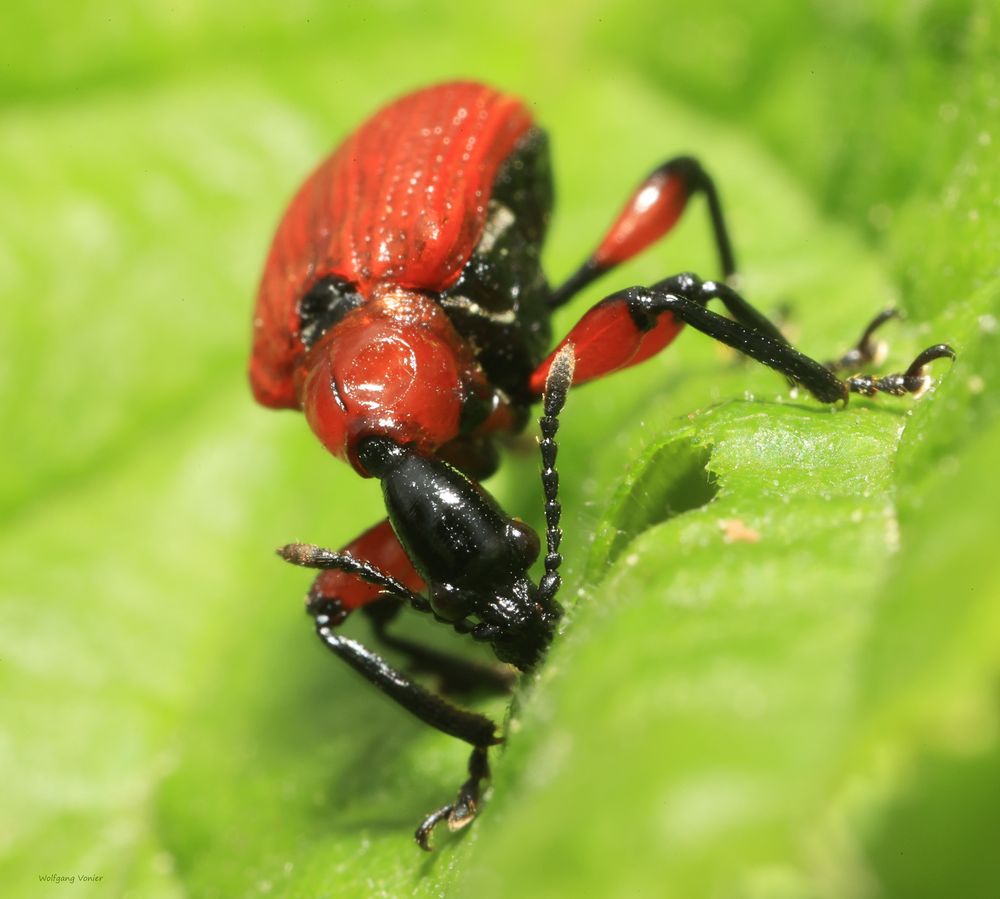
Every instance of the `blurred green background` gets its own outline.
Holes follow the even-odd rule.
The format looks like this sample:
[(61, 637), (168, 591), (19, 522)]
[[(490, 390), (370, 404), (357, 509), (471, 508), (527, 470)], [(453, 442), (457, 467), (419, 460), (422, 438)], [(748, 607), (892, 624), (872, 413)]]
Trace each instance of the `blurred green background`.
[[(994, 2), (758, 2), (744, 15), (728, 2), (370, 3), (24, 3), (6, 10), (0, 38), (0, 386), (5, 438), (0, 443), (0, 890), (4, 895), (901, 897), (996, 896), (1000, 823), (1000, 580), (996, 558), (1000, 280), (1000, 43)], [(508, 746), (495, 754), (494, 790), (478, 822), (425, 857), (410, 841), (417, 819), (453, 794), (464, 766), (465, 747), (414, 722), (317, 647), (299, 603), (309, 575), (280, 564), (270, 550), (294, 538), (338, 546), (379, 517), (379, 490), (324, 454), (299, 417), (254, 407), (244, 377), (253, 293), (273, 227), (289, 195), (318, 159), (377, 105), (413, 87), (456, 76), (484, 79), (525, 97), (552, 135), (558, 205), (545, 261), (555, 281), (580, 262), (638, 178), (666, 156), (698, 154), (722, 189), (748, 294), (813, 355), (839, 354), (876, 310), (896, 303), (908, 319), (886, 329), (895, 368), (938, 339), (954, 343), (961, 356), (923, 399), (857, 401), (836, 412), (790, 394), (780, 380), (689, 334), (659, 360), (572, 395), (561, 431), (569, 618), (541, 675), (518, 691), (512, 716), (495, 700), (477, 706), (507, 720)], [(703, 209), (693, 207), (675, 237), (609, 280), (621, 287), (685, 269), (715, 273)], [(541, 503), (531, 447), (518, 449), (490, 486), (509, 510), (538, 522)], [(607, 283), (560, 311), (556, 331), (566, 330)], [(725, 542), (734, 520), (758, 533), (758, 542)], [(102, 877), (100, 883), (42, 883), (45, 875)]]

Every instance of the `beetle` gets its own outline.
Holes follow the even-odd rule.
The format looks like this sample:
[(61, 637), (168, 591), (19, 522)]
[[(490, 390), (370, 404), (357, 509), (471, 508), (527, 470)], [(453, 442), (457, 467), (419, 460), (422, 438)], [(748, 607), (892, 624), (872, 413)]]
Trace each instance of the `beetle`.
[[(423, 819), (414, 836), (425, 850), (439, 821), (456, 831), (474, 818), (489, 771), (488, 748), (502, 741), (491, 719), (451, 704), (337, 629), (357, 609), (370, 618), (376, 636), (451, 687), (510, 686), (509, 672), (456, 658), (392, 634), (387, 627), (405, 606), (490, 646), (499, 660), (525, 673), (538, 667), (560, 621), (560, 512), (556, 466), (558, 420), (569, 388), (645, 361), (672, 343), (685, 324), (769, 366), (828, 404), (846, 401), (850, 393), (917, 394), (928, 385), (927, 363), (955, 353), (945, 344), (930, 346), (902, 373), (879, 377), (856, 372), (874, 359), (873, 330), (894, 313), (879, 314), (851, 352), (827, 365), (802, 354), (735, 289), (736, 262), (716, 185), (698, 161), (686, 155), (664, 161), (639, 183), (595, 249), (568, 279), (552, 289), (541, 267), (540, 254), (553, 202), (547, 138), (522, 101), (482, 84), (457, 81), (413, 92), (391, 103), (362, 124), (307, 178), (286, 209), (269, 251), (256, 302), (250, 380), (255, 398), (265, 406), (301, 410), (321, 443), (363, 477), (379, 479), (388, 516), (339, 551), (296, 542), (278, 550), (288, 562), (319, 570), (305, 600), (318, 637), (325, 647), (423, 722), (472, 745), (468, 775), (454, 799)], [(551, 352), (551, 314), (589, 284), (667, 235), (696, 195), (705, 200), (722, 278), (708, 281), (687, 273), (610, 293), (590, 308)], [(541, 550), (534, 529), (506, 513), (480, 483), (499, 465), (496, 437), (525, 429), (532, 405), (542, 399), (540, 448), (546, 527), (543, 573), (537, 583), (529, 573)], [(729, 315), (707, 308), (716, 300)]]

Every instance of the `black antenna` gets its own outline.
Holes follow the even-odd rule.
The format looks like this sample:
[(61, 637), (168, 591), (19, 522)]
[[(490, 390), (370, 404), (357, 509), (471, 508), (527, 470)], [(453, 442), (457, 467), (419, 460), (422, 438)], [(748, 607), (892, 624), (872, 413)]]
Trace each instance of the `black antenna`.
[(559, 427), (558, 417), (565, 404), (568, 392), (572, 384), (575, 365), (575, 352), (571, 343), (567, 343), (554, 357), (547, 376), (543, 396), (543, 414), (539, 421), (542, 436), (539, 442), (542, 461), (541, 477), (545, 501), (545, 510), (547, 553), (544, 562), (545, 572), (539, 584), (539, 591), (543, 600), (553, 600), (562, 582), (558, 573), (562, 560), (559, 549), (562, 533), (560, 528), (561, 506), (558, 500), (559, 477), (555, 467), (558, 448), (555, 438)]

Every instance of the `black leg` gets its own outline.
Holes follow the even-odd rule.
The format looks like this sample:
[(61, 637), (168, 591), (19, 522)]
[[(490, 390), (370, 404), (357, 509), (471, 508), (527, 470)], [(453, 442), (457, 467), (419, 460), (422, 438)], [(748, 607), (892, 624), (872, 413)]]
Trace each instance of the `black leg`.
[(736, 271), (736, 264), (717, 189), (711, 178), (695, 158), (684, 156), (666, 161), (651, 172), (638, 186), (598, 247), (576, 272), (552, 293), (549, 303), (553, 309), (561, 306), (599, 277), (617, 265), (636, 255), (669, 232), (682, 213), (689, 199), (699, 193), (704, 195), (707, 201), (712, 231), (724, 279), (731, 280)]
[(670, 277), (654, 284), (651, 289), (691, 297), (704, 304), (714, 300), (720, 301), (732, 317), (748, 328), (758, 332), (779, 343), (788, 344), (787, 339), (773, 322), (751, 304), (729, 285), (714, 281), (703, 281), (695, 275), (688, 272)]
[(867, 396), (871, 396), (880, 392), (900, 396), (910, 393), (918, 396), (929, 386), (930, 380), (925, 371), (925, 366), (932, 361), (943, 358), (955, 359), (955, 351), (947, 344), (938, 344), (927, 348), (917, 356), (906, 371), (881, 377), (865, 375), (854, 375), (846, 380), (851, 392)]
[(482, 783), (490, 776), (486, 747), (476, 747), (471, 754), (468, 765), (469, 777), (461, 787), (455, 801), (436, 810), (427, 816), (415, 832), (415, 838), (420, 847), (431, 852), (430, 837), (435, 826), (442, 821), (447, 821), (450, 830), (454, 832), (469, 823), (477, 815)]
[(652, 330), (662, 313), (668, 312), (679, 320), (772, 368), (804, 387), (822, 402), (846, 401), (850, 392), (869, 395), (879, 392), (894, 394), (919, 393), (928, 384), (923, 368), (934, 359), (955, 356), (951, 348), (941, 343), (929, 348), (919, 355), (905, 372), (882, 377), (854, 376), (842, 380), (828, 367), (791, 347), (784, 338), (711, 312), (704, 305), (712, 299), (720, 299), (731, 312), (740, 308), (738, 294), (726, 285), (715, 282), (703, 282), (690, 275), (681, 275), (657, 283), (650, 288), (634, 287), (607, 298), (601, 303), (625, 302), (635, 325), (640, 331)]
[(387, 628), (402, 608), (401, 602), (394, 597), (386, 596), (362, 608), (362, 612), (371, 622), (374, 636), (386, 646), (403, 653), (409, 657), (413, 669), (435, 675), (440, 678), (440, 688), (443, 693), (461, 693), (482, 689), (495, 693), (505, 694), (510, 692), (516, 680), (516, 672), (508, 666), (482, 664), (446, 653), (405, 638), (390, 633)]
[(880, 356), (881, 345), (874, 340), (874, 334), (883, 324), (890, 320), (898, 317), (898, 311), (891, 308), (882, 311), (869, 322), (856, 344), (839, 358), (827, 363), (827, 367), (834, 371), (843, 371), (854, 372), (863, 366), (881, 361)]
[(378, 688), (421, 720), (441, 731), (476, 746), (490, 746), (501, 741), (496, 735), (494, 722), (482, 715), (458, 708), (448, 703), (394, 669), (378, 656), (357, 642), (334, 632), (334, 618), (325, 600), (320, 600), (308, 609), (314, 620), (318, 637), (329, 650), (342, 659)]
[(454, 706), (415, 683), (357, 642), (334, 633), (338, 610), (335, 604), (321, 599), (312, 604), (308, 610), (314, 619), (317, 636), (326, 647), (379, 689), (421, 720), (444, 733), (469, 743), (474, 747), (469, 765), (469, 777), (461, 787), (455, 801), (435, 811), (422, 822), (415, 835), (422, 848), (430, 850), (429, 839), (433, 826), (445, 819), (452, 830), (457, 830), (472, 820), (476, 813), (482, 781), (489, 776), (487, 748), (502, 742), (492, 721), (484, 716)]

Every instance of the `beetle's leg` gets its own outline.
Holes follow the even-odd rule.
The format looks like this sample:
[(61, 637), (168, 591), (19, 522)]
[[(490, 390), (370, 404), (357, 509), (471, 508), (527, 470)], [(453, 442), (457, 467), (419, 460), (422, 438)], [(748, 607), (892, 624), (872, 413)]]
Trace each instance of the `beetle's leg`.
[(707, 201), (713, 234), (724, 279), (729, 280), (735, 273), (736, 265), (717, 190), (712, 180), (697, 160), (690, 157), (677, 157), (658, 166), (634, 190), (616, 219), (596, 249), (580, 268), (552, 293), (549, 302), (552, 309), (561, 306), (587, 285), (619, 264), (633, 257), (664, 236), (672, 229), (682, 214), (689, 199), (697, 193), (703, 193)]
[(485, 716), (459, 708), (445, 701), (393, 668), (380, 657), (352, 639), (336, 634), (336, 611), (326, 601), (320, 600), (310, 605), (309, 612), (315, 622), (317, 634), (325, 646), (385, 693), (421, 720), (441, 731), (478, 747), (486, 747), (500, 743), (500, 738), (496, 736), (494, 723)]
[(930, 362), (943, 358), (955, 359), (956, 353), (948, 344), (937, 344), (927, 348), (916, 357), (905, 372), (878, 377), (869, 375), (853, 375), (845, 381), (851, 392), (867, 396), (871, 396), (881, 392), (899, 396), (909, 393), (918, 395), (928, 388), (930, 379), (926, 372), (926, 367)]
[(868, 323), (856, 344), (836, 360), (827, 362), (827, 367), (834, 371), (843, 371), (854, 372), (866, 365), (880, 362), (885, 352), (885, 344), (874, 339), (875, 332), (886, 322), (900, 316), (895, 308), (888, 308), (879, 313)]
[(415, 840), (425, 851), (431, 851), (430, 836), (435, 826), (442, 821), (447, 821), (450, 830), (455, 831), (463, 827), (471, 821), (477, 813), (482, 783), (490, 776), (486, 746), (477, 746), (473, 750), (468, 763), (469, 777), (460, 789), (455, 801), (436, 810), (426, 817), (415, 832)]
[[(466, 690), (479, 686), (506, 693), (513, 684), (514, 675), (505, 668), (478, 664), (431, 649), (387, 633), (387, 626), (401, 608), (401, 600), (395, 596), (387, 594), (383, 585), (364, 580), (354, 572), (337, 568), (327, 568), (318, 574), (309, 591), (308, 602), (327, 600), (341, 610), (338, 620), (342, 621), (353, 611), (359, 608), (371, 619), (376, 636), (385, 644), (409, 655), (416, 669), (440, 675), (445, 692)], [(423, 590), (424, 584), (399, 542), (388, 520), (383, 520), (343, 548), (339, 554), (367, 561), (382, 572), (391, 576), (415, 593)]]
[(897, 395), (921, 392), (930, 382), (923, 369), (932, 360), (955, 355), (951, 348), (943, 344), (932, 346), (917, 356), (906, 372), (880, 377), (856, 375), (842, 380), (828, 367), (794, 349), (786, 340), (708, 310), (705, 303), (718, 298), (732, 312), (736, 295), (731, 287), (685, 274), (670, 278), (648, 287), (635, 287), (610, 295), (590, 309), (550, 357), (531, 375), (531, 389), (540, 394), (551, 366), (564, 345), (572, 344), (576, 357), (575, 383), (581, 383), (642, 362), (666, 347), (686, 324), (769, 366), (810, 391), (818, 399), (825, 402), (845, 401), (851, 392), (869, 395), (880, 391)]
[(317, 636), (329, 650), (416, 717), (442, 732), (471, 744), (474, 748), (469, 768), (469, 778), (462, 786), (455, 801), (434, 812), (423, 821), (416, 833), (416, 839), (423, 848), (429, 850), (429, 835), (435, 824), (446, 818), (451, 829), (458, 830), (476, 815), (481, 783), (489, 774), (486, 756), (488, 747), (501, 742), (494, 723), (485, 716), (452, 705), (411, 680), (359, 643), (335, 633), (340, 610), (327, 600), (320, 599), (311, 603), (308, 610), (314, 619)]
[(363, 614), (370, 619), (374, 633), (381, 643), (408, 656), (413, 670), (430, 673), (440, 678), (440, 690), (445, 693), (457, 693), (480, 689), (484, 689), (497, 693), (509, 693), (516, 679), (516, 671), (508, 666), (484, 664), (449, 654), (411, 640), (389, 633), (388, 626), (396, 617), (403, 605), (397, 597), (383, 595), (381, 599), (364, 607)]

